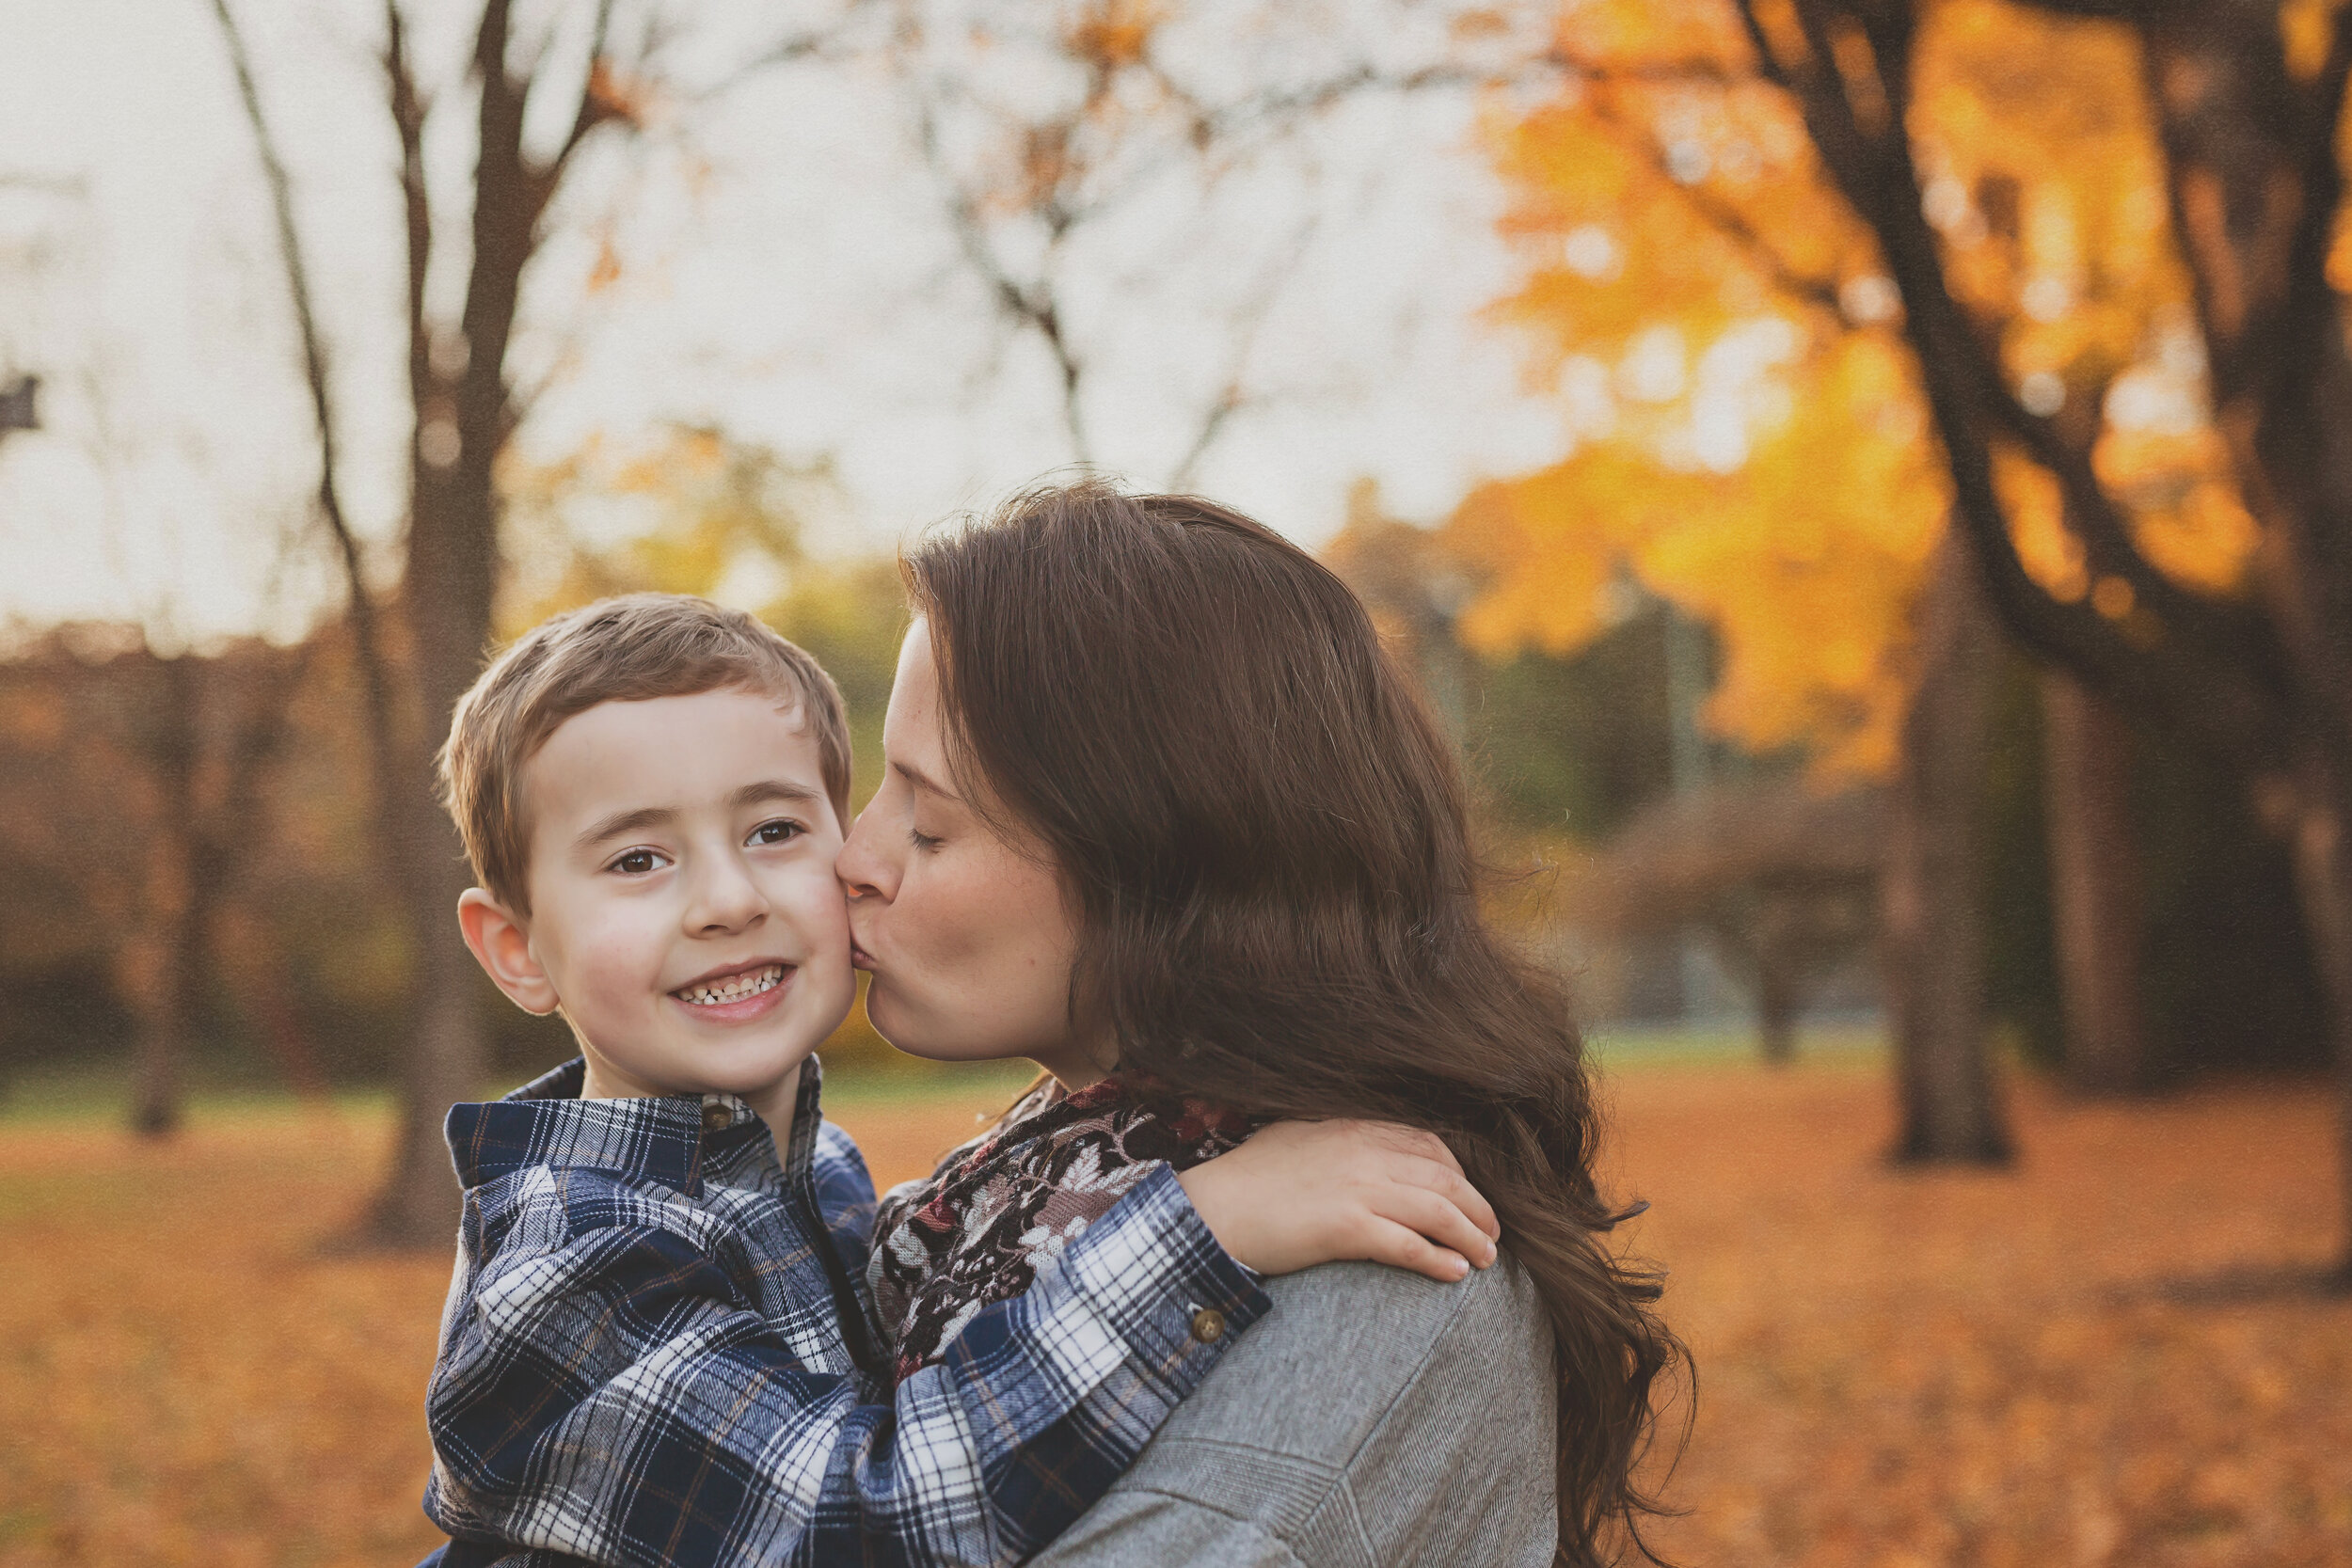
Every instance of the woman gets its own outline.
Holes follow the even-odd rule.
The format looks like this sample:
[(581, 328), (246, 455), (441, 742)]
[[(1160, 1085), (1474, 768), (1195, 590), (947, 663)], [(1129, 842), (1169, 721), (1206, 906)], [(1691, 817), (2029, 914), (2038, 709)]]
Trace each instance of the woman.
[[(901, 1050), (940, 1059), (1028, 1055), (1069, 1090), (1117, 1100), (1127, 1085), (1261, 1119), (1362, 1117), (1437, 1132), (1498, 1212), (1516, 1268), (1449, 1289), (1404, 1277), (1285, 1303), (1201, 1389), (1129, 1480), (1111, 1528), (1076, 1529), (1046, 1560), (1490, 1560), (1526, 1548), (1462, 1510), (1442, 1464), (1378, 1439), (1385, 1404), (1359, 1400), (1332, 1431), (1289, 1430), (1287, 1412), (1336, 1404), (1375, 1372), (1478, 1441), (1454, 1479), (1546, 1449), (1558, 1562), (1597, 1564), (1649, 1505), (1629, 1476), (1652, 1429), (1652, 1382), (1683, 1353), (1651, 1310), (1658, 1281), (1615, 1260), (1603, 1238), (1624, 1214), (1601, 1199), (1591, 1173), (1597, 1125), (1579, 1039), (1557, 991), (1509, 954), (1482, 920), (1460, 783), (1448, 750), (1380, 646), (1361, 605), (1326, 568), (1258, 523), (1194, 498), (1132, 497), (1092, 482), (1022, 495), (987, 523), (934, 539), (904, 562), (914, 612), (884, 734), (887, 777), (838, 859), (875, 1027)], [(1476, 1292), (1502, 1363), (1538, 1367), (1548, 1399), (1513, 1405), (1509, 1377), (1433, 1389), (1426, 1371)], [(1405, 1367), (1297, 1357), (1301, 1342), (1373, 1344), (1343, 1314), (1391, 1311), (1429, 1327)], [(1170, 1444), (1258, 1449), (1260, 1480), (1229, 1485), (1213, 1464), (1155, 1479), (1154, 1455)], [(1417, 1476), (1417, 1508), (1377, 1530), (1363, 1517), (1362, 1494)], [(1234, 1420), (1286, 1426), (1282, 1448), (1264, 1452), (1255, 1431), (1218, 1431), (1221, 1384)], [(1550, 1427), (1534, 1433), (1461, 1419), (1483, 1410)], [(1332, 1497), (1352, 1489), (1345, 1528), (1333, 1525)]]

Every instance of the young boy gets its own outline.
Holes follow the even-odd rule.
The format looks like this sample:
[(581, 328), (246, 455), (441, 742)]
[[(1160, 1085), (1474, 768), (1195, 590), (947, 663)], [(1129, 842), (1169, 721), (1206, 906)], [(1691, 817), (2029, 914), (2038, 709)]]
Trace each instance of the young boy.
[[(564, 1013), (582, 1056), (496, 1103), (454, 1106), (447, 1131), (466, 1196), (460, 1255), (427, 1402), (436, 1458), (425, 1508), (451, 1535), (450, 1568), (535, 1548), (615, 1565), (776, 1562), (996, 1563), (1031, 1556), (1097, 1498), (1268, 1303), (1253, 1272), (1225, 1251), (1166, 1166), (1136, 1185), (1020, 1295), (973, 1317), (939, 1360), (890, 1386), (890, 1346), (873, 1343), (865, 1279), (874, 1190), (853, 1144), (821, 1117), (816, 1046), (843, 1020), (853, 995), (844, 897), (832, 869), (848, 815), (850, 748), (834, 685), (812, 658), (748, 616), (682, 596), (638, 594), (546, 622), (495, 661), (459, 705), (442, 758), (444, 784), (477, 879), (458, 911), (466, 941), (497, 985), (527, 1011)], [(1279, 1213), (1292, 1267), (1346, 1255), (1316, 1238), (1343, 1234), (1355, 1192), (1292, 1179), (1261, 1205)]]

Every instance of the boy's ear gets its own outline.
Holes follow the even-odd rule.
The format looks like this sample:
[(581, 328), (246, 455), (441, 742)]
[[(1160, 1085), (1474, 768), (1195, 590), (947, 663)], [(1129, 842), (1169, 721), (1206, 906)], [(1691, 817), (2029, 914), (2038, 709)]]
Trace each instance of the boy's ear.
[(469, 888), (460, 896), (458, 919), (468, 947), (499, 989), (525, 1011), (540, 1017), (555, 1011), (561, 1000), (531, 947), (527, 927), (482, 888)]

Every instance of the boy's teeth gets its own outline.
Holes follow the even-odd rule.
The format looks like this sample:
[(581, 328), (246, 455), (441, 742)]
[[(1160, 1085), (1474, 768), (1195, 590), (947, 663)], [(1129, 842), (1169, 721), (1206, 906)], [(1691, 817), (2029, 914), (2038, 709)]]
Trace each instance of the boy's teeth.
[(691, 1005), (709, 1006), (739, 1000), (763, 992), (781, 983), (786, 972), (786, 965), (771, 964), (723, 980), (682, 988), (676, 994)]

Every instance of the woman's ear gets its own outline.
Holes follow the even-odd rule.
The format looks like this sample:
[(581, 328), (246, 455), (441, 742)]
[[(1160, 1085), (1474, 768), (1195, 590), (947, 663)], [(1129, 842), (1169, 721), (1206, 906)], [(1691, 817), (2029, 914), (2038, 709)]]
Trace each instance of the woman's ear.
[(466, 944), (499, 989), (525, 1011), (540, 1017), (555, 1011), (561, 1001), (532, 949), (526, 926), (485, 890), (471, 887), (461, 895), (457, 913)]

